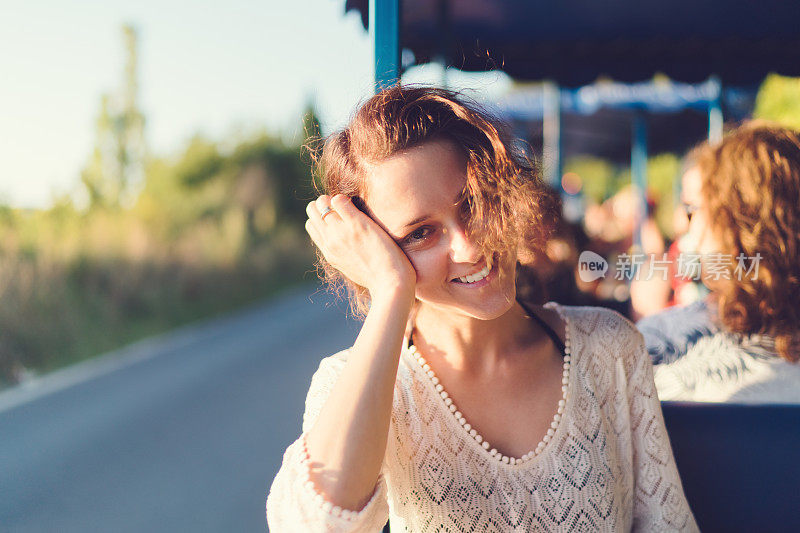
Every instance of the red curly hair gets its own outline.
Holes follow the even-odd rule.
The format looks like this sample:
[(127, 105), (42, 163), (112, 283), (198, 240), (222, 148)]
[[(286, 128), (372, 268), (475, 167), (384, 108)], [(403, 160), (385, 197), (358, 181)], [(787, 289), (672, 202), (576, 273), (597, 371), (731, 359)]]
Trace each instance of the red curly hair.
[[(357, 112), (347, 127), (330, 135), (325, 141), (321, 156), (317, 160), (317, 176), (323, 193), (331, 195), (344, 194), (355, 199), (357, 206), (366, 195), (367, 167), (385, 160), (399, 152), (435, 140), (447, 139), (462, 153), (466, 161), (466, 185), (461, 198), (469, 210), (466, 232), (487, 255), (492, 251), (506, 251), (516, 248), (518, 260), (525, 264), (532, 262), (541, 252), (560, 212), (560, 201), (557, 195), (544, 184), (536, 167), (513, 143), (506, 127), (459, 93), (439, 88), (397, 85), (380, 92), (366, 101)], [(346, 279), (318, 253), (318, 266), (324, 279), (338, 294), (345, 288), (351, 296), (351, 308), (355, 315), (363, 317), (368, 309), (368, 292)]]
[[(702, 193), (709, 215), (711, 230), (719, 239), (724, 254), (730, 254), (734, 262), (729, 267), (729, 276), (714, 290), (718, 297), (719, 317), (726, 329), (743, 334), (766, 334), (774, 338), (779, 356), (796, 363), (800, 357), (798, 346), (800, 327), (800, 189), (800, 137), (798, 133), (785, 128), (760, 122), (750, 122), (730, 133), (717, 145), (703, 145), (693, 152), (694, 161), (702, 177)], [(738, 276), (733, 269), (740, 254), (747, 258), (760, 256), (757, 275)]]

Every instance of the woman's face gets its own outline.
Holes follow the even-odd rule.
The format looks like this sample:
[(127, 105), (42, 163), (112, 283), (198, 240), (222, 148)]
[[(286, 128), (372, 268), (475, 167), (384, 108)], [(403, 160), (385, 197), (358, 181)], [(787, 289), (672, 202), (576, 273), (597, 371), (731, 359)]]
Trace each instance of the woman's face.
[(705, 256), (710, 254), (719, 253), (721, 249), (721, 243), (712, 230), (710, 222), (712, 216), (709, 212), (702, 191), (702, 176), (696, 166), (687, 171), (683, 178), (683, 190), (681, 196), (682, 201), (687, 208), (687, 213), (691, 213), (688, 233), (692, 236), (696, 252)]
[[(443, 312), (460, 314), (486, 320), (496, 318), (508, 311), (514, 303), (516, 258), (507, 253), (494, 252), (491, 257), (484, 257), (465, 231), (469, 208), (463, 203), (458, 203), (466, 183), (466, 161), (454, 144), (445, 140), (437, 140), (406, 150), (368, 169), (366, 203), (376, 221), (383, 227), (407, 255), (417, 274), (416, 297), (425, 305)], [(471, 276), (476, 275), (484, 279), (477, 280)]]
[(703, 195), (702, 186), (702, 176), (698, 168), (694, 167), (687, 171), (683, 178), (683, 184), (682, 201), (690, 214), (689, 223), (689, 228), (687, 233), (693, 248), (692, 252), (699, 254), (703, 268), (703, 283), (714, 291), (720, 280), (719, 269), (726, 266), (725, 257), (721, 256), (723, 247), (710, 222), (713, 216), (709, 211)]

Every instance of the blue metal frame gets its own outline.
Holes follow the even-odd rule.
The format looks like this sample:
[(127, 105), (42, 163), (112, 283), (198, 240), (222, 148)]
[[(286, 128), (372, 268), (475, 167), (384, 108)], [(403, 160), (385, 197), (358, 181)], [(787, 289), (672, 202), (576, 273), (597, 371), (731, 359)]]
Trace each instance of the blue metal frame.
[(721, 84), (718, 78), (713, 77), (709, 80), (716, 85), (716, 97), (710, 102), (708, 110), (709, 125), (708, 128), (708, 141), (713, 144), (721, 142), (723, 134), (723, 116), (721, 104), (722, 92)]
[(638, 191), (638, 200), (634, 241), (635, 253), (642, 253), (642, 225), (647, 216), (647, 161), (648, 157), (647, 140), (647, 124), (644, 110), (637, 110), (633, 122), (631, 160), (631, 171), (632, 183)]
[(400, 45), (399, 40), (400, 18), (400, 0), (369, 0), (369, 24), (374, 50), (374, 88), (376, 92), (398, 83), (400, 79)]

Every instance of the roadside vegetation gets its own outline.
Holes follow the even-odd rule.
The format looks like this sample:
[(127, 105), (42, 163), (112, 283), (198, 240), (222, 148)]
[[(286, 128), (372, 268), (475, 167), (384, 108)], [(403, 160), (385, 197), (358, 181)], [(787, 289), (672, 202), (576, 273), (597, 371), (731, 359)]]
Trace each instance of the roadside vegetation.
[(213, 316), (261, 299), (279, 289), (298, 282), (312, 269), (313, 254), (302, 228), (305, 204), (313, 195), (307, 158), (300, 149), (261, 132), (232, 142), (216, 143), (197, 136), (180, 155), (149, 159), (140, 188), (127, 205), (123, 199), (96, 194), (85, 206), (79, 208), (71, 196), (59, 199), (47, 210), (22, 210), (0, 206), (0, 385), (14, 384), (29, 375), (54, 369), (194, 320)]

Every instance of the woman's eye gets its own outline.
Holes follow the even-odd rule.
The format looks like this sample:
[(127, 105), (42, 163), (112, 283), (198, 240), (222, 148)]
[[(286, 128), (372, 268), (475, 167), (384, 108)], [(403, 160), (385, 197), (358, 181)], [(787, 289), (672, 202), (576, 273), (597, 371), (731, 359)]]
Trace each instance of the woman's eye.
[(402, 244), (414, 244), (419, 242), (425, 239), (432, 233), (432, 229), (427, 226), (423, 226), (418, 228), (413, 231), (403, 239)]

